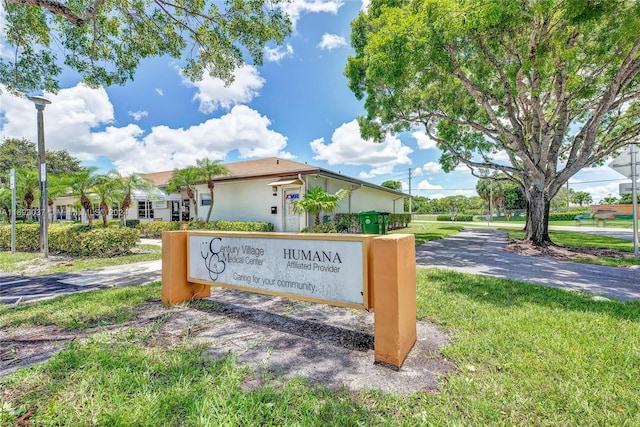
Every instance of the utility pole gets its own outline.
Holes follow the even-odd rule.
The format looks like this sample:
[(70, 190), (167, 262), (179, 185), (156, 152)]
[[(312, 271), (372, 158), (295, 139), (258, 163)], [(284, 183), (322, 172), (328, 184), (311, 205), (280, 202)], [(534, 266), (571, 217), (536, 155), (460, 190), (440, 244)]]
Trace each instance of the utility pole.
[(569, 211), (570, 207), (570, 198), (569, 185), (569, 181), (566, 182), (567, 201), (567, 211)]
[(14, 254), (16, 253), (16, 198), (16, 170), (12, 168), (10, 171), (10, 178), (11, 200), (11, 253)]
[(412, 174), (412, 170), (413, 169), (409, 168), (408, 173), (408, 177), (409, 197), (409, 214), (412, 215), (412, 189), (411, 184)]

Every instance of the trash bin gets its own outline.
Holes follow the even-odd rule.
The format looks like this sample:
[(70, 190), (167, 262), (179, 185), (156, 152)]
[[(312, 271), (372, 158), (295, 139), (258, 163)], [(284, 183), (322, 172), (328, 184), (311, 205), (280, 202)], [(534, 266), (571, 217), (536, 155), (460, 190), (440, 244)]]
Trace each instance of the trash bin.
[(389, 212), (378, 212), (378, 221), (380, 225), (379, 227), (380, 229), (380, 233), (378, 234), (386, 234), (388, 230)]
[(363, 211), (358, 213), (362, 231), (362, 233), (367, 234), (380, 234), (379, 220), (379, 216), (377, 211)]

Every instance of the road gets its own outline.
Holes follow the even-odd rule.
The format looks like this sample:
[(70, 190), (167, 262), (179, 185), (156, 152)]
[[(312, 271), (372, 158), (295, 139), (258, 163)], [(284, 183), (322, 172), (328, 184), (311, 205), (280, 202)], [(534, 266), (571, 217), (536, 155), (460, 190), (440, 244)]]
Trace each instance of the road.
[(429, 242), (416, 248), (416, 256), (417, 264), (422, 267), (435, 267), (452, 269), (461, 272), (488, 275), (570, 290), (586, 291), (621, 300), (640, 299), (640, 269), (608, 267), (564, 261), (558, 261), (550, 258), (520, 255), (504, 250), (507, 237), (504, 231), (492, 229), (475, 229), (469, 228), (448, 238)]

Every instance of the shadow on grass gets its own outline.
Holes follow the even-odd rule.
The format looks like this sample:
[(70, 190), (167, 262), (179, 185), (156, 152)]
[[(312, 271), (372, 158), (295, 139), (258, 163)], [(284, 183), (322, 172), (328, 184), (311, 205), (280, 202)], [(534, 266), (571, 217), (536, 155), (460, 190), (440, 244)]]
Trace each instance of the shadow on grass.
[(202, 300), (189, 303), (190, 307), (197, 310), (213, 313), (221, 314), (227, 317), (241, 320), (277, 331), (295, 335), (315, 341), (319, 341), (357, 351), (365, 351), (372, 350), (374, 342), (371, 334), (329, 325), (320, 318), (318, 322), (290, 317), (247, 306), (242, 306), (225, 302), (214, 302)]
[(616, 318), (635, 321), (640, 319), (640, 300), (631, 301), (605, 300), (594, 300), (594, 295), (586, 292), (570, 291), (523, 282), (486, 276), (460, 273), (447, 270), (434, 269), (422, 270), (418, 273), (418, 296), (428, 297), (425, 290), (421, 288), (420, 283), (428, 282), (437, 284), (445, 292), (458, 294), (473, 300), (498, 306), (508, 308), (532, 304), (553, 308), (559, 308), (581, 312), (589, 312), (607, 315)]

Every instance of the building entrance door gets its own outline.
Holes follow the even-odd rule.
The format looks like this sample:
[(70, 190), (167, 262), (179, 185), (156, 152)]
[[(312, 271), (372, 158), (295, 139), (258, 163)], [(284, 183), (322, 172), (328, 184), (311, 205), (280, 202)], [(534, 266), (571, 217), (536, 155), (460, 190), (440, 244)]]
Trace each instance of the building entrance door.
[(182, 221), (188, 222), (190, 219), (190, 200), (185, 198), (182, 202)]
[(172, 200), (171, 203), (171, 221), (180, 221), (181, 219), (180, 212), (181, 214), (181, 202), (178, 200)]
[(295, 213), (293, 209), (293, 202), (300, 199), (300, 189), (283, 189), (284, 205), (284, 231), (287, 232), (296, 232), (296, 233), (300, 231), (300, 218), (299, 214)]

